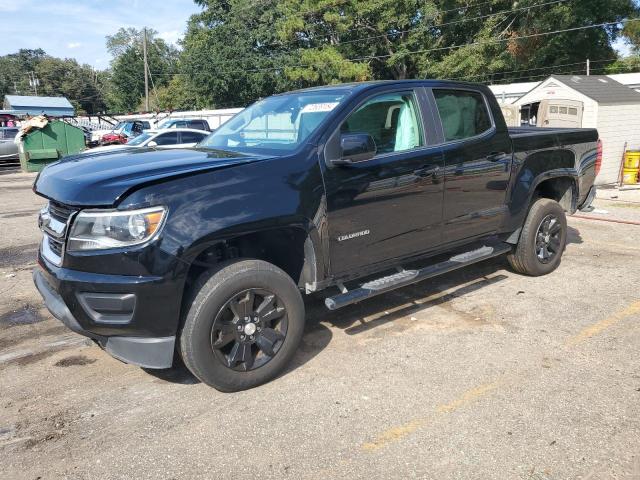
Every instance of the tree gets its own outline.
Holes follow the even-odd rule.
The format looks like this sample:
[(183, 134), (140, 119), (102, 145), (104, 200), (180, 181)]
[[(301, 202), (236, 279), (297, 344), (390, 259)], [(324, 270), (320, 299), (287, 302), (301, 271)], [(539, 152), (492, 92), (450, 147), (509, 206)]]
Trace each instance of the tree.
[(413, 78), (418, 74), (416, 57), (409, 52), (434, 46), (437, 40), (427, 26), (438, 9), (434, 1), (402, 0), (355, 0), (351, 1), (329, 0), (287, 0), (278, 3), (279, 20), (276, 26), (282, 39), (301, 51), (299, 55), (302, 66), (293, 71), (299, 76), (302, 70), (307, 70), (305, 77), (317, 78), (321, 83), (328, 75), (312, 75), (314, 71), (325, 71), (333, 65), (333, 80), (344, 80), (345, 73), (353, 80), (363, 80), (363, 77), (393, 79)]
[[(127, 29), (121, 28), (116, 34), (107, 37), (107, 48), (113, 56), (111, 64), (110, 85), (107, 101), (111, 110), (117, 112), (127, 112), (139, 110), (141, 99), (144, 95), (144, 68), (142, 38), (144, 32), (131, 28)], [(167, 44), (164, 40), (157, 38), (157, 32), (147, 28), (147, 54), (151, 85), (151, 89), (166, 86), (175, 72), (178, 53), (176, 48)], [(149, 96), (154, 96), (152, 91)]]
[[(585, 71), (587, 58), (592, 60), (592, 72), (601, 72), (618, 57), (611, 44), (621, 33), (622, 21), (638, 14), (638, 6), (631, 0), (491, 0), (480, 2), (465, 0), (288, 0), (257, 2), (250, 0), (196, 0), (204, 12), (191, 17), (183, 44), (180, 72), (184, 73), (186, 89), (195, 93), (200, 106), (238, 106), (275, 92), (315, 85), (371, 79), (446, 78), (485, 82), (498, 81), (525, 81), (539, 79), (549, 74)], [(630, 26), (625, 34), (632, 38)]]
[(222, 0), (195, 0), (204, 8), (203, 12), (191, 17), (183, 43), (180, 67), (190, 90), (195, 93), (199, 107), (220, 107), (244, 105), (258, 98), (286, 89), (289, 84), (284, 77), (285, 66), (292, 63), (284, 45), (278, 39), (273, 27), (277, 13), (272, 3), (263, 2), (257, 3), (244, 0), (228, 1)]
[(105, 109), (105, 105), (102, 93), (95, 73), (89, 65), (79, 65), (76, 60), (68, 59), (63, 60), (52, 57), (45, 57), (35, 66), (35, 72), (40, 81), (39, 94), (47, 96), (64, 95), (74, 104), (78, 113), (95, 113)]
[(640, 18), (636, 17), (634, 20), (626, 23), (622, 31), (623, 36), (632, 49), (634, 54), (640, 55)]
[[(509, 0), (495, 0), (487, 5), (465, 8), (464, 20), (455, 9), (440, 16), (438, 22), (443, 25), (441, 39), (442, 45), (455, 47), (441, 52), (432, 52), (435, 61), (422, 65), (421, 74), (444, 78), (459, 77), (473, 81), (526, 81), (539, 79), (553, 73), (577, 73), (586, 71), (586, 59), (592, 60), (592, 72), (602, 72), (607, 64), (615, 60), (617, 56), (611, 44), (621, 32), (621, 24), (617, 23), (604, 27), (576, 29), (575, 28), (621, 21), (637, 12), (638, 8), (632, 0), (594, 0), (543, 2), (532, 0), (523, 0), (515, 3)], [(467, 2), (455, 1), (447, 3), (460, 9)]]
[[(344, 62), (367, 63), (374, 79), (424, 78), (429, 77), (484, 81), (512, 78), (522, 81), (550, 73), (550, 67), (584, 64), (589, 57), (597, 70), (617, 57), (610, 43), (620, 34), (621, 24), (567, 31), (574, 28), (621, 21), (639, 11), (633, 0), (583, 0), (576, 2), (565, 0), (493, 0), (473, 3), (466, 0), (352, 0), (287, 0), (277, 3), (283, 14), (283, 20), (277, 24), (281, 36), (304, 50), (305, 56), (313, 58), (309, 51), (335, 50)], [(334, 54), (329, 62), (319, 57), (301, 67), (309, 71), (325, 68), (327, 63), (336, 63), (338, 58)], [(514, 72), (519, 74), (507, 76), (501, 72)]]
[(5, 94), (17, 94), (28, 95), (33, 94), (33, 89), (29, 86), (28, 73), (34, 71), (37, 65), (46, 55), (45, 51), (41, 49), (20, 49), (17, 53), (5, 55), (0, 57), (0, 94), (3, 98)]
[(193, 91), (189, 88), (184, 76), (180, 75), (174, 75), (167, 85), (158, 87), (156, 94), (151, 96), (150, 103), (153, 109), (174, 111), (177, 110), (189, 110), (198, 108), (198, 100)]
[(80, 65), (77, 61), (70, 59), (61, 59), (47, 55), (42, 49), (35, 50), (21, 50), (16, 53), (0, 57), (0, 95), (12, 94), (35, 95), (35, 89), (29, 85), (29, 77), (32, 71), (39, 80), (38, 95), (45, 96), (63, 96), (68, 98), (79, 113), (95, 113), (105, 109), (104, 97), (98, 76), (89, 65)]
[(616, 60), (615, 62), (607, 66), (605, 73), (608, 74), (627, 73), (631, 73), (640, 71), (640, 55), (636, 54), (630, 56)]

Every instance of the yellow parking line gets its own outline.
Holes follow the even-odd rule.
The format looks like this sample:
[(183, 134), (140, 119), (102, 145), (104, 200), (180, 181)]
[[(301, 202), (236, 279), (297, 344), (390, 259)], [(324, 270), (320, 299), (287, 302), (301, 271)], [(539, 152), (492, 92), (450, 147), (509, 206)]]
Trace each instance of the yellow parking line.
[[(375, 451), (389, 444), (403, 439), (428, 423), (429, 417), (413, 419), (406, 423), (389, 429), (383, 432), (372, 441), (364, 444), (360, 447), (366, 451)], [(640, 314), (640, 301), (636, 301), (625, 308), (602, 320), (584, 329), (576, 335), (566, 341), (569, 346), (575, 345), (602, 332), (608, 328), (633, 315)], [(437, 405), (435, 414), (441, 414), (450, 413), (479, 399), (488, 395), (500, 386), (501, 380), (491, 383), (483, 384), (465, 392), (458, 398), (449, 403)]]
[(462, 396), (448, 404), (444, 404), (437, 407), (437, 411), (441, 413), (450, 413), (467, 404), (477, 399), (486, 395), (498, 386), (498, 381), (493, 383), (481, 385), (464, 393)]
[(426, 423), (426, 419), (417, 419), (407, 423), (387, 430), (381, 434), (373, 441), (362, 445), (362, 449), (369, 451), (374, 451), (388, 444), (401, 439), (412, 433)]
[(606, 329), (633, 315), (640, 313), (640, 301), (636, 301), (625, 308), (602, 320), (584, 329), (576, 335), (568, 339), (567, 343), (569, 346), (573, 346), (586, 340), (600, 333)]
[[(383, 432), (371, 442), (362, 444), (362, 449), (366, 451), (374, 451), (379, 449), (390, 443), (397, 441), (409, 435), (427, 423), (428, 418), (419, 418), (399, 426), (394, 427)], [(439, 413), (450, 413), (465, 405), (466, 405), (488, 394), (498, 387), (499, 381), (493, 383), (481, 385), (465, 392), (458, 398), (447, 404), (440, 405), (435, 409)]]

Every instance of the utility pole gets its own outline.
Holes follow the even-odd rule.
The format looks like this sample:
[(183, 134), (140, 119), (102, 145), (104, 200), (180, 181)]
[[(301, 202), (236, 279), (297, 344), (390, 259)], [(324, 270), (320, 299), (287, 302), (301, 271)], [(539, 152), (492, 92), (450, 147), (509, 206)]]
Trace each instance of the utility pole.
[(149, 98), (148, 77), (148, 73), (147, 50), (147, 37), (146, 26), (143, 29), (143, 52), (144, 70), (145, 92), (145, 111), (149, 112)]
[(35, 72), (31, 71), (33, 72), (29, 72), (28, 77), (29, 75), (29, 82), (30, 86), (34, 89), (35, 95), (36, 96), (38, 95), (37, 88), (40, 84), (39, 83), (39, 79), (36, 77)]
[(587, 65), (586, 63), (587, 67), (587, 76), (590, 76), (590, 59), (587, 59)]

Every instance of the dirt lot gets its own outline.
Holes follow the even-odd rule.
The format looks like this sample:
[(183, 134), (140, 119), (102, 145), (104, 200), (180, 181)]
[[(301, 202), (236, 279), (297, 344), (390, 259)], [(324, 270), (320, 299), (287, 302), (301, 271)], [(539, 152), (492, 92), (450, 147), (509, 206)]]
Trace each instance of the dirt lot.
[[(308, 302), (308, 328), (293, 367), (282, 377), (263, 387), (237, 394), (222, 394), (201, 384), (184, 371), (147, 371), (117, 362), (85, 339), (66, 330), (43, 309), (30, 277), (39, 238), (35, 219), (42, 202), (30, 191), (33, 175), (0, 174), (0, 479), (111, 478), (134, 479), (265, 478), (596, 479), (640, 479), (640, 226), (571, 218), (570, 241), (560, 270), (544, 278), (527, 278), (512, 273), (502, 259), (422, 283), (338, 312), (328, 313), (317, 299)], [(603, 198), (596, 205), (609, 212), (591, 215), (640, 222), (640, 202)]]

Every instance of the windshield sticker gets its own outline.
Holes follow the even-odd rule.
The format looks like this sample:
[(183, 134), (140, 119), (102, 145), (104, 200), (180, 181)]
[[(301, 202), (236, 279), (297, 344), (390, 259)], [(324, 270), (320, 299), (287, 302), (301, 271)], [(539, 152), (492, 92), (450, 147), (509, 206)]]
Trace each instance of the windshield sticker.
[(309, 104), (305, 105), (301, 111), (301, 113), (320, 112), (329, 112), (333, 110), (338, 104), (338, 102), (328, 102), (326, 103), (317, 103)]

